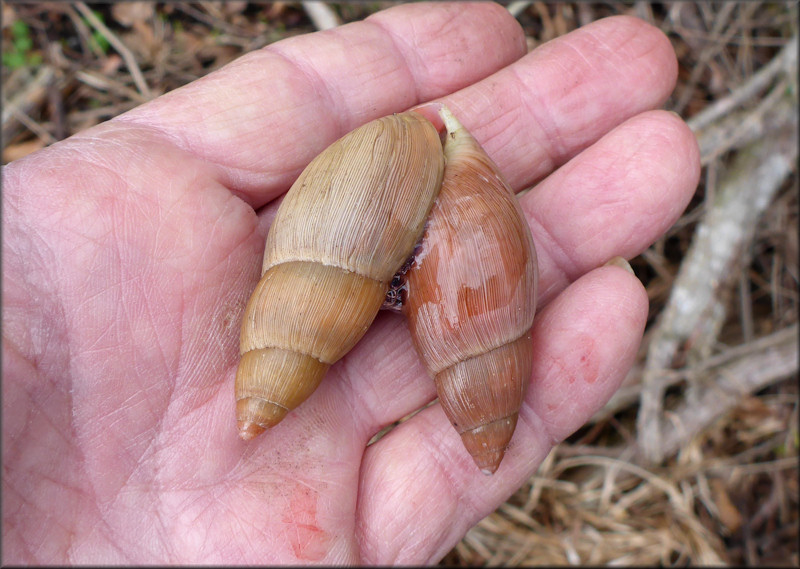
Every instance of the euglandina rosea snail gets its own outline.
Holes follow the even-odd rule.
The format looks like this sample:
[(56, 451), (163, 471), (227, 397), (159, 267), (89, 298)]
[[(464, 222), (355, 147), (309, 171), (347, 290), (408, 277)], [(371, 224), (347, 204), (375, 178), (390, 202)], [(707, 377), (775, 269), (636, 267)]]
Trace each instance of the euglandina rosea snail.
[(413, 264), (405, 275), (407, 289), (402, 311), (407, 316), (413, 342), (435, 382), (442, 407), (478, 466), (487, 474), (495, 471), (511, 438), (532, 371), (530, 330), (533, 322), (538, 271), (532, 236), (513, 192), (500, 175), (498, 169), (476, 141), (447, 109), (441, 110), (447, 132), (444, 148), (446, 165), (443, 182)]
[(368, 123), (334, 142), (311, 162), (286, 194), (267, 237), (262, 276), (245, 309), (240, 342), (241, 359), (236, 378), (237, 416), (241, 438), (250, 439), (276, 424), (314, 391), (329, 367), (348, 352), (364, 334), (382, 306), (394, 277), (393, 298), (400, 300), (416, 348), (435, 382), (442, 407), (482, 472), (494, 473), (510, 440), (531, 374), (531, 336), (538, 273), (532, 237), (516, 198), (490, 158), (445, 106), (439, 110), (446, 129), (444, 148), (434, 125), (415, 111), (388, 116)]

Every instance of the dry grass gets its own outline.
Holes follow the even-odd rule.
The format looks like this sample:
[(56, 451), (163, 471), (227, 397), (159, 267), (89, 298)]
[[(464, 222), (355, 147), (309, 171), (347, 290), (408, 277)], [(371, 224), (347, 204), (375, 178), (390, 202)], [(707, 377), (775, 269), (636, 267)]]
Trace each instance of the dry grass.
[[(650, 321), (637, 363), (619, 393), (588, 425), (553, 451), (537, 473), (495, 512), (480, 522), (442, 562), (453, 565), (676, 564), (798, 565), (798, 327), (797, 44), (797, 4), (786, 2), (715, 3), (571, 3), (515, 2), (509, 7), (524, 27), (530, 48), (599, 18), (622, 12), (653, 22), (669, 35), (680, 61), (679, 83), (667, 106), (687, 119), (700, 139), (704, 169), (701, 184), (689, 208), (669, 233), (631, 264), (647, 288), (651, 304)], [(391, 3), (383, 2), (320, 6), (285, 3), (214, 2), (157, 4), (135, 3), (110, 5), (40, 3), (3, 5), (3, 162), (7, 162), (105, 120), (220, 67), (241, 54), (285, 37), (361, 18)], [(736, 231), (722, 231), (732, 215), (737, 218)], [(708, 244), (703, 235), (723, 235)], [(688, 293), (694, 302), (677, 302)]]

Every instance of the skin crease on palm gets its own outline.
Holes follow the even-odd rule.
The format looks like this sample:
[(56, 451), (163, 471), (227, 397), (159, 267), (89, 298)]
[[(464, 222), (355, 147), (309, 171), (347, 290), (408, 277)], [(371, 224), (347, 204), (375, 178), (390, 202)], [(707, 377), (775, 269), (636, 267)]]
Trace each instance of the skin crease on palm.
[[(674, 88), (678, 64), (667, 37), (645, 22), (624, 16), (600, 20), (526, 53), (522, 29), (501, 5), (403, 4), (338, 29), (285, 40), (243, 57), (213, 74), (3, 168), (3, 563), (436, 563), (474, 525), (525, 482), (554, 445), (578, 429), (616, 390), (632, 364), (647, 318), (648, 300), (641, 283), (627, 271), (603, 264), (614, 256), (634, 257), (663, 235), (684, 210), (698, 181), (700, 161), (694, 136), (676, 115), (659, 110)], [(445, 103), (486, 149), (516, 191), (536, 185), (520, 199), (536, 244), (540, 266), (539, 308), (533, 330), (534, 371), (513, 440), (496, 475), (481, 475), (437, 404), (426, 409), (367, 449), (366, 443), (378, 430), (434, 399), (436, 390), (418, 359), (401, 316), (382, 312), (357, 347), (333, 367), (319, 389), (277, 427), (248, 443), (237, 438), (232, 382), (238, 359), (239, 318), (259, 275), (265, 236), (279, 199), (305, 165), (333, 140), (369, 120), (433, 100)]]

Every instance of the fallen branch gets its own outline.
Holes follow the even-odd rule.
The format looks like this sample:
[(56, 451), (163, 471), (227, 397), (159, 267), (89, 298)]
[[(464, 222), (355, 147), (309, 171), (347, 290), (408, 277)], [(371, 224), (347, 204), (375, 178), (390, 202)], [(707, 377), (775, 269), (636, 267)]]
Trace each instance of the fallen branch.
[(660, 462), (665, 455), (661, 439), (663, 396), (677, 358), (684, 349), (687, 361), (700, 360), (709, 353), (725, 317), (724, 297), (738, 278), (737, 268), (742, 264), (742, 253), (754, 232), (757, 221), (794, 167), (797, 155), (796, 137), (798, 117), (797, 106), (793, 103), (784, 121), (765, 133), (763, 139), (755, 141), (741, 150), (719, 183), (714, 200), (697, 230), (674, 283), (670, 297), (652, 333), (644, 368), (637, 426), (638, 447), (647, 461)]
[(695, 390), (695, 396), (687, 399), (661, 419), (659, 429), (662, 434), (662, 453), (669, 455), (676, 452), (718, 418), (735, 407), (745, 395), (754, 393), (772, 384), (797, 374), (798, 370), (798, 326), (796, 325), (769, 336), (766, 340), (770, 345), (758, 353), (738, 357), (728, 363), (705, 370), (698, 370), (692, 379)]
[[(707, 358), (694, 367), (689, 367), (678, 370), (664, 370), (663, 380), (665, 389), (698, 378), (719, 373), (729, 367), (736, 368), (740, 362), (750, 360), (762, 360), (768, 356), (763, 355), (778, 350), (788, 342), (797, 341), (798, 333), (796, 325), (744, 344), (727, 349), (721, 353)], [(611, 416), (629, 407), (639, 399), (642, 389), (641, 383), (642, 369), (640, 365), (632, 369), (622, 386), (612, 397), (607, 404), (592, 417), (587, 424), (592, 424), (606, 420)], [(619, 456), (621, 450), (608, 450), (611, 456)], [(601, 452), (599, 448), (592, 448), (593, 453)], [(799, 369), (795, 361), (795, 372)]]

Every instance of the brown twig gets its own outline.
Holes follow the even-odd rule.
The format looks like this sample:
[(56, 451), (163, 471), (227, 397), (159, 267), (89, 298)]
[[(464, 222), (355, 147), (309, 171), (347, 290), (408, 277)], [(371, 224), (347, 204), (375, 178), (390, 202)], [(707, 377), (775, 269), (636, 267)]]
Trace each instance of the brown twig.
[(46, 99), (49, 85), (55, 80), (56, 74), (52, 67), (44, 64), (38, 71), (34, 77), (9, 101), (3, 99), (2, 122), (2, 139), (5, 145), (19, 132), (21, 125), (29, 129), (47, 144), (56, 141), (51, 134), (39, 126), (37, 122), (31, 119), (28, 115), (32, 110), (42, 105)]
[(87, 71), (76, 71), (75, 78), (79, 81), (98, 90), (113, 92), (139, 104), (147, 102), (146, 97), (121, 83), (101, 74)]
[(135, 85), (145, 100), (149, 100), (153, 97), (151, 91), (145, 80), (134, 55), (128, 48), (88, 7), (84, 2), (76, 2), (75, 7), (88, 22), (93, 27), (102, 34), (109, 43), (121, 56), (131, 74)]
[(754, 97), (769, 86), (780, 73), (792, 74), (797, 67), (798, 49), (798, 37), (796, 34), (770, 62), (758, 71), (746, 82), (732, 91), (729, 95), (712, 103), (687, 121), (690, 128), (696, 132), (701, 131), (716, 121), (723, 118), (736, 108)]
[(786, 78), (781, 81), (751, 110), (741, 111), (732, 113), (709, 125), (697, 133), (698, 143), (701, 154), (701, 164), (705, 166), (711, 163), (727, 152), (753, 142), (764, 136), (765, 132), (775, 128), (779, 122), (791, 115), (791, 107), (796, 104), (784, 95), (790, 86), (790, 79)]
[[(689, 78), (686, 85), (673, 109), (675, 112), (682, 113), (691, 98), (698, 83), (710, 61), (725, 45), (726, 37), (724, 37), (713, 44), (706, 47), (700, 52), (697, 62), (693, 67)], [(715, 15), (714, 22), (710, 35), (713, 38), (719, 38), (723, 30), (728, 23), (733, 11), (737, 6), (736, 2), (735, 3), (722, 4), (719, 12)], [(735, 34), (735, 28), (730, 28), (725, 36), (729, 36)], [(675, 7), (679, 10), (682, 4), (676, 4)], [(676, 26), (677, 31), (681, 29), (680, 26)], [(691, 5), (682, 5), (691, 8)]]

